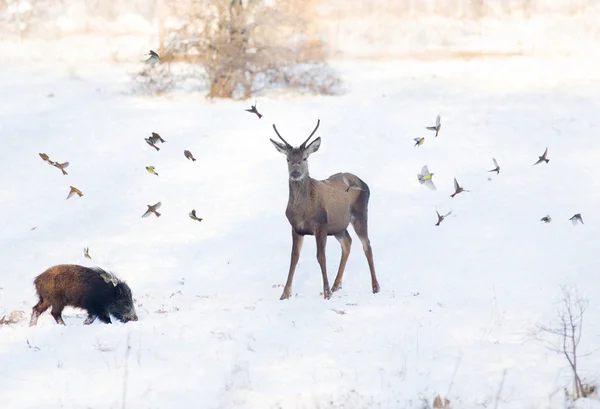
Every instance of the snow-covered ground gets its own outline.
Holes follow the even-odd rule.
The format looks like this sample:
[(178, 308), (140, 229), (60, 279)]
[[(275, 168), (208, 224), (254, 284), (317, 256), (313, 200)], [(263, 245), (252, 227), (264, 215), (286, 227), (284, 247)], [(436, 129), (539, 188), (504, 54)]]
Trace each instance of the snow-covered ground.
[[(425, 408), (438, 393), (456, 408), (563, 408), (563, 387), (571, 386), (566, 360), (532, 339), (532, 329), (555, 318), (561, 284), (576, 286), (588, 301), (581, 352), (594, 352), (600, 340), (598, 257), (600, 190), (596, 161), (600, 154), (600, 76), (594, 62), (511, 60), (461, 62), (337, 63), (348, 93), (336, 97), (269, 95), (257, 98), (262, 119), (243, 111), (253, 102), (205, 101), (200, 92), (149, 98), (130, 95), (129, 67), (118, 65), (71, 66), (11, 65), (0, 67), (0, 116), (2, 179), (0, 183), (0, 317), (14, 310), (26, 311), (26, 320), (0, 329), (0, 407), (13, 409), (54, 408)], [(319, 180), (342, 170), (356, 173), (370, 185), (370, 234), (381, 293), (371, 294), (368, 267), (356, 234), (342, 289), (326, 302), (320, 294), (322, 284), (313, 238), (306, 239), (294, 283), (292, 300), (279, 301), (289, 264), (290, 228), (284, 214), (288, 190), (285, 158), (271, 146), (273, 122), (290, 143), (301, 143), (320, 118), (321, 150), (309, 158), (311, 175)], [(60, 262), (108, 268), (131, 284), (140, 320), (136, 323), (83, 326), (84, 312), (65, 309), (65, 327), (57, 325), (47, 312), (36, 327), (28, 327), (29, 312), (36, 301), (32, 280), (37, 274)], [(582, 375), (587, 383), (597, 380), (600, 354), (592, 353), (580, 361)], [(330, 237), (327, 249), (330, 282), (336, 272), (340, 251), (337, 241)], [(426, 163), (434, 174), (435, 192), (418, 183), (416, 175)], [(40, 160), (39, 153), (70, 163), (67, 176)], [(166, 140), (158, 153), (143, 141), (154, 130)], [(161, 217), (140, 218), (147, 206), (161, 200)], [(424, 129), (440, 113), (443, 121), (439, 137)], [(454, 176), (469, 192), (450, 198)], [(550, 162), (531, 167), (547, 146)], [(453, 213), (437, 228), (435, 210)], [(567, 219), (581, 212), (585, 225), (573, 226)], [(65, 200), (70, 184), (85, 194)], [(204, 220), (200, 224), (187, 217), (193, 207)], [(501, 164), (500, 174), (485, 172), (493, 167), (492, 156)], [(198, 161), (186, 161), (182, 150), (190, 149)], [(414, 147), (413, 137), (426, 136), (424, 146)], [(589, 400), (580, 407), (599, 408), (597, 401)], [(154, 165), (159, 177), (145, 171), (147, 165)], [(83, 258), (83, 248), (89, 246), (92, 260)], [(553, 218), (549, 225), (539, 222), (547, 213)]]

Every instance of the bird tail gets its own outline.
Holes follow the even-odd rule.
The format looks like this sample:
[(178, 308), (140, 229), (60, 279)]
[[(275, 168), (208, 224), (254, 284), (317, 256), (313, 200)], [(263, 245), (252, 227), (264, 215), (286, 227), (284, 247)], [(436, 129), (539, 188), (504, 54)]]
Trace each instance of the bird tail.
[(192, 157), (192, 161), (196, 161), (196, 159)]
[(156, 216), (158, 217), (162, 216), (161, 215), (159, 212), (155, 211)]

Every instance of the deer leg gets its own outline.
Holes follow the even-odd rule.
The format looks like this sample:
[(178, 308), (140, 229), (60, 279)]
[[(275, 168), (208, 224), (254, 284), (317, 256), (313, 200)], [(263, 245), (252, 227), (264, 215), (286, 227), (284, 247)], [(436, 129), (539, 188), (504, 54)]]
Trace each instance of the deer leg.
[(291, 291), (293, 278), (295, 271), (299, 258), (300, 252), (303, 242), (304, 237), (298, 234), (292, 229), (292, 246), (290, 266), (287, 281), (283, 293), (280, 298), (280, 300), (289, 299), (291, 295)]
[(345, 267), (350, 251), (352, 240), (347, 230), (343, 230), (345, 231), (334, 236), (341, 243), (342, 252), (341, 259), (337, 275), (333, 283), (332, 292), (334, 292), (340, 289), (342, 284), (342, 280)]
[(366, 220), (355, 219), (353, 222), (353, 226), (358, 236), (362, 243), (364, 252), (366, 256), (370, 270), (372, 283), (372, 289), (373, 293), (378, 293), (380, 288), (377, 280), (374, 266), (372, 249), (370, 243), (368, 236), (368, 231), (367, 224)]
[(316, 239), (317, 251), (317, 259), (321, 268), (323, 279), (323, 294), (325, 299), (331, 299), (331, 291), (329, 286), (326, 268), (326, 257), (325, 252), (327, 236), (326, 225), (318, 228), (315, 235)]

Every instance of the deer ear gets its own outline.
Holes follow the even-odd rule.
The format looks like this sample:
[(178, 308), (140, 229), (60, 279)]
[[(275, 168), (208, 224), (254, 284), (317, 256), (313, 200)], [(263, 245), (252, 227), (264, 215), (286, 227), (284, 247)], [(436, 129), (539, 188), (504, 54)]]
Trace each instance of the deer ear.
[(283, 154), (287, 155), (288, 151), (287, 147), (286, 146), (271, 139), (269, 139), (278, 151)]
[(316, 152), (320, 147), (321, 142), (321, 138), (319, 137), (316, 139), (306, 147), (306, 151), (309, 155)]

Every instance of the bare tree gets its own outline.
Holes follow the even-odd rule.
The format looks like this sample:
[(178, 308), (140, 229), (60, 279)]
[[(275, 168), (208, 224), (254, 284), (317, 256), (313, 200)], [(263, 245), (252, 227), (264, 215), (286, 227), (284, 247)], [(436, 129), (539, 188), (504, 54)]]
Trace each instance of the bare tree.
[(204, 69), (208, 83), (208, 97), (219, 98), (249, 97), (258, 90), (271, 85), (300, 88), (319, 93), (333, 93), (340, 82), (324, 61), (325, 55), (324, 45), (316, 36), (314, 26), (310, 24), (310, 19), (302, 9), (292, 6), (298, 2), (273, 1), (269, 3), (261, 0), (166, 0), (162, 9), (168, 15), (177, 17), (179, 23), (168, 27), (161, 23), (161, 32), (169, 38), (161, 39), (164, 49), (159, 51), (163, 60), (182, 60), (199, 63)]
[(133, 90), (135, 93), (152, 95), (161, 95), (171, 90), (175, 86), (177, 81), (182, 79), (183, 77), (174, 74), (171, 69), (170, 63), (161, 64), (149, 65), (145, 64), (140, 70), (131, 75), (131, 78), (133, 82)]
[(572, 290), (563, 285), (561, 288), (562, 293), (561, 304), (558, 311), (556, 322), (548, 326), (544, 325), (537, 326), (536, 338), (544, 344), (551, 351), (564, 355), (569, 364), (573, 377), (573, 394), (575, 399), (588, 396), (590, 388), (582, 383), (579, 373), (578, 360), (582, 356), (579, 349), (582, 334), (583, 318), (584, 314), (587, 309), (587, 300), (581, 298), (577, 290)]

